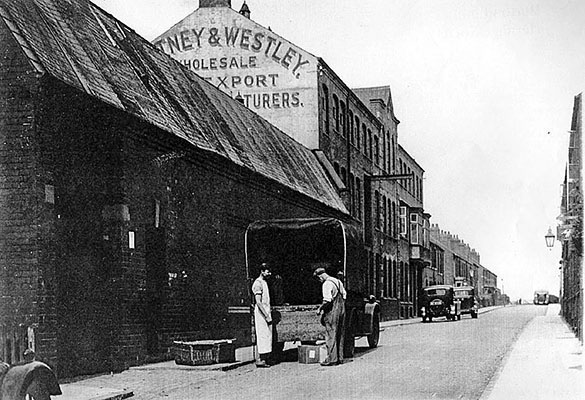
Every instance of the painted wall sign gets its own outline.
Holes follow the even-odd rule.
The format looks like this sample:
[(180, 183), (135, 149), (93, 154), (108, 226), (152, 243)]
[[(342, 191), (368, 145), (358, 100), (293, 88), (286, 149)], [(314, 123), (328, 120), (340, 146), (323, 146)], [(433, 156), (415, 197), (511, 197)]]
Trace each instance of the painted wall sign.
[(318, 148), (317, 83), (317, 58), (229, 8), (218, 7), (216, 8), (200, 8), (169, 30), (154, 40), (154, 45), (177, 60), (215, 86), (234, 97), (241, 96), (246, 106), (261, 115), (274, 125), (310, 148)]

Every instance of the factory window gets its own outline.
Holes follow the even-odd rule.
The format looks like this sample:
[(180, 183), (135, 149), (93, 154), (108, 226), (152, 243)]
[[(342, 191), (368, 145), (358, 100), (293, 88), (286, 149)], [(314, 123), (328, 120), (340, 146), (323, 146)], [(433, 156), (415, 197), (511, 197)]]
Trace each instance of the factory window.
[(389, 151), (388, 166), (388, 171), (390, 172), (394, 172), (395, 168), (394, 146), (394, 137), (391, 137), (390, 152)]
[(346, 109), (345, 104), (342, 100), (340, 103), (340, 113), (339, 120), (340, 132), (344, 138), (346, 136), (345, 125), (345, 119), (346, 117), (345, 113)]
[(380, 154), (379, 139), (377, 135), (375, 135), (374, 138), (374, 159), (375, 165), (380, 166)]
[(404, 236), (405, 235), (407, 235), (407, 207), (405, 206), (400, 206), (400, 234)]
[(353, 173), (349, 173), (349, 183), (350, 203), (350, 214), (354, 216), (355, 216), (356, 212), (355, 191), (355, 179)]
[(352, 111), (350, 109), (349, 111), (349, 115), (348, 119), (349, 123), (348, 129), (350, 144), (354, 145), (355, 144), (354, 125), (354, 116)]
[(355, 186), (356, 190), (356, 208), (357, 216), (358, 220), (361, 220), (362, 207), (361, 198), (361, 180), (358, 178), (356, 178), (356, 182)]
[(322, 97), (323, 102), (322, 106), (323, 110), (322, 111), (324, 119), (325, 131), (328, 135), (330, 127), (329, 112), (329, 93), (328, 89), (326, 85), (322, 85), (323, 91), (323, 99)]
[(380, 195), (378, 191), (375, 191), (375, 225), (376, 229), (380, 229), (380, 214), (381, 216), (380, 207)]
[(338, 97), (334, 94), (333, 95), (333, 116), (335, 127), (338, 133), (339, 131), (339, 101)]
[(355, 145), (359, 150), (360, 144), (360, 120), (358, 116), (356, 114), (355, 119)]
[(365, 124), (362, 123), (362, 127), (363, 145), (363, 152), (367, 157), (367, 129), (365, 125)]
[(421, 244), (420, 235), (420, 229), (419, 218), (418, 214), (414, 213), (413, 213), (411, 214), (410, 215), (410, 243), (414, 245), (419, 245)]
[(397, 219), (396, 210), (396, 203), (392, 200), (390, 210), (391, 208), (390, 228), (390, 235), (393, 237), (397, 236), (396, 235), (396, 217)]
[(368, 156), (371, 160), (372, 158), (373, 153), (372, 148), (372, 133), (370, 129), (368, 129), (367, 132), (367, 136), (368, 146), (367, 148)]
[(382, 229), (384, 233), (388, 233), (388, 228), (387, 230), (388, 224), (388, 207), (387, 203), (386, 198), (385, 196), (382, 196), (383, 213), (382, 228)]

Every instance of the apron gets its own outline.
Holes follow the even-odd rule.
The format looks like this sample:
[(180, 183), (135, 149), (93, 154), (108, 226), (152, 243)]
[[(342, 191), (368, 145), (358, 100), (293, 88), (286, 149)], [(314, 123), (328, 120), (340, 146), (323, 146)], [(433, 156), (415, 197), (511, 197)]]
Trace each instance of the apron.
[(263, 307), (270, 316), (270, 298), (268, 286), (265, 280), (261, 279), (257, 279), (256, 282), (260, 282), (262, 286), (261, 304), (255, 304), (254, 311), (254, 316), (256, 335), (256, 340), (259, 354), (271, 353), (272, 349), (272, 327), (268, 325), (264, 317), (258, 307)]
[(326, 332), (326, 344), (328, 356), (325, 362), (332, 363), (343, 362), (344, 335), (345, 309), (345, 301), (342, 295), (340, 286), (333, 279), (332, 281), (338, 290), (338, 292), (332, 302), (332, 309), (323, 315), (323, 321)]

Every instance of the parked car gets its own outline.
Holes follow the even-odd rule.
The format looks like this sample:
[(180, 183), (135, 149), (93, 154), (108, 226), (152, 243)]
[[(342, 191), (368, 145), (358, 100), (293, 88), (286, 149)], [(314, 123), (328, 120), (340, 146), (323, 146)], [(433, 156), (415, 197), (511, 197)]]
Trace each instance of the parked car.
[(459, 300), (460, 304), (461, 314), (470, 314), (472, 318), (478, 318), (478, 313), (479, 303), (475, 295), (475, 290), (473, 286), (462, 286), (454, 288), (455, 299)]
[(549, 292), (546, 290), (538, 290), (534, 292), (534, 304), (539, 305), (548, 305), (549, 303)]
[(454, 321), (460, 318), (460, 301), (456, 299), (453, 286), (449, 285), (433, 285), (423, 289), (420, 299), (422, 322), (431, 322), (433, 318), (444, 317), (448, 320)]

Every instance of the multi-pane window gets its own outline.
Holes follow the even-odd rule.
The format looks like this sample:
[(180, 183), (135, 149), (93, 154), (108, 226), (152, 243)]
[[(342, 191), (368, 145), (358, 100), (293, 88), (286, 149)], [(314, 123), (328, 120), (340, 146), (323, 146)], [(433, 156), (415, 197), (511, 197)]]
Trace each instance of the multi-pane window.
[(385, 196), (382, 196), (382, 204), (383, 210), (382, 215), (383, 213), (382, 222), (382, 229), (384, 233), (387, 233), (387, 227), (388, 213), (388, 209), (387, 205), (386, 198)]
[(340, 133), (345, 137), (346, 133), (345, 128), (345, 104), (342, 100), (340, 103), (340, 107), (339, 124)]
[(370, 129), (368, 129), (367, 132), (367, 143), (368, 141), (367, 148), (368, 156), (371, 160), (372, 158), (373, 153), (372, 146), (373, 142), (372, 137), (372, 133)]
[(362, 130), (363, 148), (363, 152), (367, 157), (367, 129), (365, 125), (366, 124), (362, 124)]
[(354, 125), (355, 131), (355, 144), (359, 150), (360, 146), (360, 120), (358, 116), (356, 114), (355, 119), (355, 127)]
[(338, 133), (339, 131), (339, 100), (338, 98), (334, 93), (333, 98), (333, 116), (335, 127)]
[(407, 207), (405, 206), (400, 206), (400, 234), (403, 235), (407, 235)]
[(380, 207), (380, 195), (378, 191), (375, 191), (375, 217), (376, 229), (380, 229), (380, 214), (381, 216)]
[(330, 126), (329, 114), (330, 116), (329, 103), (329, 93), (328, 89), (324, 84), (323, 86), (323, 106), (322, 104), (324, 119), (325, 131), (328, 135), (329, 132)]
[(356, 190), (356, 203), (357, 207), (356, 208), (357, 213), (357, 217), (360, 221), (361, 219), (362, 208), (361, 197), (361, 180), (358, 178), (356, 178), (356, 186), (355, 184)]
[(421, 243), (420, 232), (419, 215), (415, 213), (411, 213), (410, 216), (410, 243), (414, 245), (420, 245)]
[(378, 135), (377, 137), (375, 134), (374, 139), (374, 159), (375, 165), (379, 166), (380, 164), (380, 147)]
[(354, 145), (355, 141), (354, 128), (354, 119), (353, 112), (350, 110), (348, 110), (349, 115), (348, 118), (349, 124), (348, 128), (349, 138), (351, 144)]

